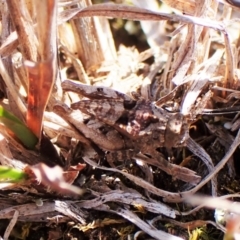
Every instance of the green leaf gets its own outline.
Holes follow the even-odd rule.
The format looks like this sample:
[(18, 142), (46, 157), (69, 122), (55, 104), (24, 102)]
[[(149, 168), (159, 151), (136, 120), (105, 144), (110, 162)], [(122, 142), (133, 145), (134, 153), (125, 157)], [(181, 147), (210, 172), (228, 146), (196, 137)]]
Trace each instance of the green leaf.
[(30, 149), (34, 149), (38, 141), (38, 139), (32, 132), (22, 121), (12, 114), (6, 110), (1, 106), (0, 107), (0, 122), (4, 124), (7, 128), (15, 134), (15, 135), (20, 141), (24, 146)]
[(0, 182), (19, 182), (23, 180), (27, 180), (28, 179), (28, 175), (21, 170), (7, 167), (5, 166), (0, 166)]

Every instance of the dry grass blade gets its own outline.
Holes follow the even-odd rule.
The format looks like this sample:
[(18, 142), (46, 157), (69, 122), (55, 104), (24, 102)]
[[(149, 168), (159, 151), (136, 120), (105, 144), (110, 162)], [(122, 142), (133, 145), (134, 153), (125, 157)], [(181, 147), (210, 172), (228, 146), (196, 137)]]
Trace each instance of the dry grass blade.
[(87, 214), (75, 205), (74, 203), (65, 201), (57, 201), (59, 200), (55, 201), (55, 210), (56, 210), (61, 213), (71, 218), (71, 219), (79, 221), (80, 223), (85, 225), (86, 224), (86, 220)]
[(162, 231), (158, 230), (153, 226), (145, 222), (141, 219), (135, 214), (131, 211), (125, 208), (117, 207), (115, 209), (111, 209), (106, 205), (101, 205), (100, 207), (96, 208), (96, 209), (113, 213), (119, 215), (128, 220), (136, 225), (146, 233), (156, 239), (161, 240), (169, 239), (170, 240), (183, 240), (182, 238), (178, 237), (175, 236)]
[(178, 237), (175, 236), (164, 232), (156, 229), (156, 228), (148, 224), (143, 221), (136, 215), (131, 211), (127, 209), (122, 208), (118, 208), (114, 211), (111, 212), (115, 212), (119, 215), (120, 215), (126, 219), (127, 219), (135, 224), (141, 229), (148, 234), (156, 239), (161, 240), (167, 239), (172, 240), (182, 240), (182, 238)]
[(133, 159), (139, 159), (146, 163), (157, 167), (161, 169), (172, 176), (177, 179), (179, 179), (185, 182), (187, 182), (193, 185), (196, 185), (201, 179), (201, 177), (196, 174), (197, 173), (187, 168), (181, 167), (177, 165), (169, 163), (169, 162), (160, 156), (157, 158), (149, 158), (144, 155), (138, 154), (137, 153), (136, 157), (133, 157)]
[(25, 204), (6, 208), (0, 211), (0, 219), (11, 219), (13, 211), (16, 210), (19, 212), (19, 218), (22, 217), (24, 217), (30, 215), (35, 215), (44, 213), (51, 212), (54, 210), (55, 206), (55, 204), (53, 203), (46, 204), (44, 207), (40, 207), (35, 204), (37, 203), (28, 203), (30, 204)]
[(237, 135), (234, 141), (230, 147), (228, 151), (222, 160), (214, 167), (213, 171), (206, 176), (196, 187), (191, 190), (181, 194), (183, 194), (184, 197), (185, 193), (187, 197), (188, 196), (195, 193), (204, 185), (218, 173), (224, 166), (229, 160), (238, 146), (240, 145), (240, 130), (239, 130)]
[(57, 27), (56, 23), (57, 5), (57, 1), (51, 0), (53, 1), (46, 1), (36, 2), (37, 15), (38, 25), (37, 24), (39, 43), (39, 52), (40, 62), (36, 63), (26, 62), (25, 65), (27, 68), (29, 76), (28, 108), (27, 117), (27, 124), (31, 130), (35, 133), (38, 138), (41, 139), (42, 129), (42, 124), (43, 114), (47, 104), (52, 91), (53, 85), (56, 80), (56, 35)]
[(6, 57), (6, 56), (10, 55), (19, 44), (17, 40), (18, 40), (18, 37), (17, 32), (13, 32), (12, 34), (8, 36), (8, 37), (5, 41), (1, 46), (0, 49), (0, 53), (1, 55)]
[(23, 120), (25, 116), (27, 112), (27, 111), (26, 107), (22, 101), (22, 100), (19, 96), (18, 92), (17, 92), (13, 82), (12, 81), (9, 75), (6, 70), (2, 61), (2, 59), (0, 59), (0, 69), (1, 75), (5, 83), (8, 88), (8, 90), (13, 98), (15, 102), (20, 110), (22, 114), (21, 116)]
[(51, 92), (53, 84), (53, 80), (54, 75), (52, 73), (51, 68), (52, 64), (52, 60), (47, 61), (49, 62), (35, 63), (25, 62), (25, 66), (26, 66), (28, 70), (29, 80), (29, 90), (27, 118), (27, 125), (38, 138), (41, 139), (42, 124), (43, 114)]
[[(194, 195), (186, 199), (185, 200), (185, 201), (193, 205), (199, 205), (214, 209), (218, 208), (219, 209), (225, 209), (233, 213), (240, 214), (240, 204), (236, 202), (232, 203), (234, 202), (228, 200), (222, 199), (219, 197), (210, 197), (204, 196)], [(235, 195), (235, 197), (239, 197), (239, 195)]]
[[(87, 213), (82, 211), (81, 209), (73, 210), (75, 209), (71, 202), (64, 201), (48, 202), (43, 202), (42, 206), (38, 206), (37, 201), (36, 199), (36, 203), (32, 203), (14, 206), (15, 207), (10, 207), (0, 211), (0, 219), (11, 219), (14, 211), (18, 211), (19, 213), (19, 220), (22, 221), (28, 221), (26, 220), (30, 219), (33, 221), (40, 222), (45, 221), (47, 222), (46, 216), (50, 216), (52, 214), (53, 217), (58, 215), (56, 214), (61, 213), (62, 213), (67, 216), (69, 216), (71, 220), (72, 219), (79, 221), (84, 224), (86, 221)], [(59, 215), (59, 221), (61, 217)]]
[(11, 0), (7, 2), (9, 10), (9, 12), (11, 15), (12, 21), (14, 22), (15, 28), (17, 32), (18, 38), (22, 48), (22, 53), (25, 59), (26, 60), (37, 61), (37, 55), (38, 53), (37, 48), (38, 42), (36, 36), (34, 32), (33, 25), (32, 21), (24, 1)]
[(91, 6), (80, 9), (76, 9), (69, 11), (63, 12), (60, 16), (61, 21), (65, 22), (66, 21), (73, 18), (84, 17), (96, 16), (115, 17), (124, 18), (134, 20), (150, 20), (155, 21), (164, 20), (181, 21), (179, 22), (191, 23), (199, 25), (217, 29), (221, 31), (225, 29), (215, 20), (210, 21), (203, 19), (195, 17), (173, 14), (159, 13), (135, 7), (125, 5), (117, 4), (96, 4)]
[(173, 202), (177, 202), (182, 198), (181, 194), (175, 193), (173, 193), (159, 189), (149, 183), (138, 177), (131, 175), (133, 174), (126, 173), (117, 169), (112, 168), (108, 168), (97, 165), (96, 163), (91, 160), (87, 158), (84, 158), (84, 161), (92, 166), (103, 170), (115, 172), (120, 173), (125, 176), (132, 181), (137, 185), (142, 187), (150, 192), (159, 196), (164, 197), (168, 200), (170, 200)]
[(89, 140), (81, 134), (72, 126), (67, 122), (63, 120), (60, 116), (55, 114), (52, 112), (45, 112), (44, 117), (44, 123), (43, 121), (44, 127), (43, 125), (44, 130), (47, 134), (51, 136), (51, 132), (54, 136), (60, 135), (59, 134), (63, 135), (67, 137), (76, 139), (85, 144), (90, 146), (91, 144)]
[[(207, 152), (199, 145), (192, 139), (190, 137), (186, 142), (188, 149), (202, 160), (207, 167), (208, 168), (208, 172), (210, 173), (213, 171), (214, 167), (214, 165), (211, 158)], [(212, 196), (217, 196), (217, 179), (215, 176), (211, 179), (212, 191)]]
[[(108, 22), (105, 18), (80, 18), (78, 19), (74, 19), (70, 21), (71, 27), (72, 27), (76, 42), (76, 46), (79, 58), (81, 59), (83, 65), (86, 70), (96, 69), (103, 61), (113, 61), (116, 56), (116, 52), (114, 44), (112, 40), (112, 36)], [(83, 0), (77, 5), (82, 8), (92, 5), (89, 1)], [(103, 38), (103, 34), (104, 36), (104, 41)]]
[(169, 217), (174, 218), (176, 217), (175, 212), (176, 211), (167, 206), (161, 203), (157, 202), (149, 202), (144, 199), (143, 198), (140, 194), (136, 193), (125, 193), (121, 191), (109, 191), (111, 192), (106, 192), (103, 197), (101, 196), (91, 200), (83, 201), (82, 202), (77, 204), (78, 207), (83, 208), (90, 209), (98, 206), (107, 202), (117, 202), (135, 206), (140, 205), (148, 211), (150, 212), (154, 212), (160, 214), (162, 214)]
[(3, 238), (5, 240), (9, 239), (10, 234), (14, 227), (18, 219), (19, 213), (17, 210), (15, 210), (11, 220), (6, 230), (5, 231)]

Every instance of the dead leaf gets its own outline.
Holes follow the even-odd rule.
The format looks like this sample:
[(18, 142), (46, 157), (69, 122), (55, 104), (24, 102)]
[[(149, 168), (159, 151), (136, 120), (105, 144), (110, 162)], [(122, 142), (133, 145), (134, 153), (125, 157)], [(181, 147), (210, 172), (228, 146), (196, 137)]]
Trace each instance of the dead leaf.
[[(56, 166), (52, 168), (42, 163), (40, 163), (33, 166), (29, 166), (24, 170), (27, 171), (31, 176), (31, 172), (34, 177), (35, 178), (32, 179), (37, 180), (38, 184), (42, 184), (46, 187), (50, 188), (50, 189), (59, 193), (63, 195), (69, 194), (80, 195), (84, 193), (84, 190), (81, 189), (66, 182), (64, 178), (64, 173), (61, 167), (57, 166)], [(76, 172), (72, 175), (71, 174), (68, 180), (69, 180), (73, 181), (74, 175), (76, 178), (76, 173), (78, 174), (79, 172), (80, 171)]]
[(78, 176), (80, 171), (86, 167), (86, 164), (82, 164), (78, 163), (78, 165), (74, 166), (70, 166), (70, 168), (66, 171), (63, 173), (63, 177), (66, 182), (70, 184), (72, 184)]

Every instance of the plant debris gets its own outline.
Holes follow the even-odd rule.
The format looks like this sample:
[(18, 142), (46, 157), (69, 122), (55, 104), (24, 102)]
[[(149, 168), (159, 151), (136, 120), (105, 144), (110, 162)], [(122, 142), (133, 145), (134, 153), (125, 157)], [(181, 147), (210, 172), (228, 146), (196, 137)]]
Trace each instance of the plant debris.
[[(150, 237), (156, 239), (210, 239), (239, 237), (239, 211), (235, 204), (239, 198), (239, 126), (239, 32), (239, 11), (237, 1), (194, 0), (160, 1), (123, 1), (116, 3), (101, 3), (104, 1), (68, 1), (64, 0), (26, 1), (8, 0), (1, 7), (0, 84), (1, 107), (25, 127), (18, 138), (8, 129), (12, 129), (12, 120), (0, 125), (0, 165), (9, 172), (0, 173), (0, 235), (5, 239), (145, 239)], [(24, 180), (11, 182), (10, 172), (23, 174)], [(134, 38), (134, 44), (124, 45), (129, 38)], [(34, 133), (34, 142), (28, 137), (27, 132)], [(118, 37), (119, 33), (128, 32), (128, 36)], [(18, 139), (26, 140), (31, 149)], [(220, 198), (229, 198), (228, 202)]]

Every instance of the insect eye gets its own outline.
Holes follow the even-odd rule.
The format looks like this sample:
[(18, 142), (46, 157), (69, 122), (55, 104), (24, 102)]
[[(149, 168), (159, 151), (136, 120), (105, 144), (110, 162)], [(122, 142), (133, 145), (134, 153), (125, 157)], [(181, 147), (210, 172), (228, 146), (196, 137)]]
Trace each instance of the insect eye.
[(135, 107), (136, 105), (136, 101), (126, 101), (126, 100), (123, 102), (124, 108), (129, 110)]

